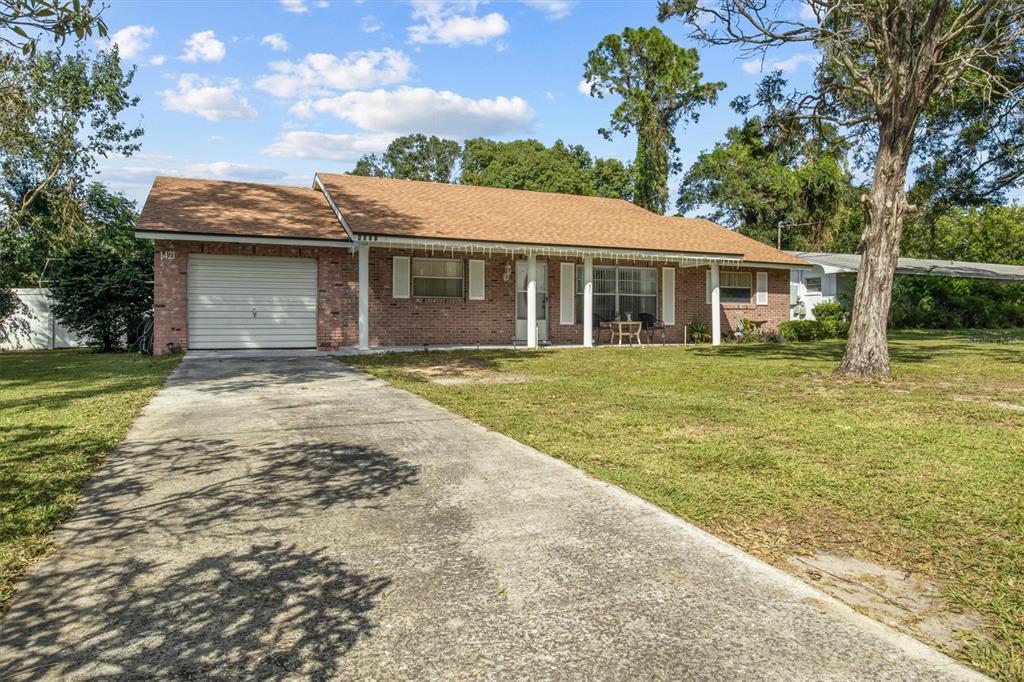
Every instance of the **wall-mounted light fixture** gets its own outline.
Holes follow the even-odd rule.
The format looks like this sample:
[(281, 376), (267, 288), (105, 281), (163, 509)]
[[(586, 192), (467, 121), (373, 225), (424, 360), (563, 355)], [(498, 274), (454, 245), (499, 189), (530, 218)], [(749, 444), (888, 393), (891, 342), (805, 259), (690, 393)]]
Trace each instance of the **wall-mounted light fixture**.
[(509, 261), (505, 265), (503, 275), (502, 277), (504, 282), (509, 282), (511, 278), (512, 270), (512, 265)]

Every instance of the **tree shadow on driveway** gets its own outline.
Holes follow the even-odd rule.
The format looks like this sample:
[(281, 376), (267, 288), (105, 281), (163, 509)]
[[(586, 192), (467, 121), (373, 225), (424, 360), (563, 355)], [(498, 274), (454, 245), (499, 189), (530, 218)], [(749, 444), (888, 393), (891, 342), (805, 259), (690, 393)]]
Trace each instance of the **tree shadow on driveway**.
[(308, 529), (328, 517), (343, 533), (351, 514), (373, 513), (396, 491), (419, 484), (419, 466), (374, 447), (306, 438), (297, 442), (241, 441), (212, 437), (130, 440), (119, 447), (85, 490), (77, 515), (55, 534), (60, 553), (43, 561), (21, 585), (0, 624), (0, 679), (58, 679), (74, 676), (96, 679), (264, 679), (290, 676), (315, 679), (337, 677), (347, 651), (373, 628), (370, 613), (379, 595), (393, 582), (391, 576), (371, 575), (340, 558), (337, 546), (304, 544)]
[(87, 562), (64, 571), (43, 573), (30, 579), (30, 591), (13, 605), (0, 638), (0, 649), (12, 657), (0, 665), (0, 679), (29, 680), (77, 675), (94, 679), (262, 679), (296, 676), (310, 680), (337, 677), (345, 655), (360, 638), (368, 636), (373, 627), (369, 614), (378, 596), (391, 584), (390, 578), (364, 576), (319, 550), (303, 551), (279, 542), (252, 546), (247, 552), (212, 555), (178, 566), (129, 559)]
[(133, 540), (143, 534), (169, 534), (185, 539), (191, 534), (236, 533), (240, 527), (253, 528), (320, 514), (337, 507), (373, 507), (399, 489), (418, 484), (420, 467), (385, 451), (362, 445), (310, 440), (288, 443), (265, 441), (241, 444), (221, 438), (173, 438), (154, 441), (138, 441), (123, 445), (100, 474), (87, 485), (78, 514), (61, 531), (66, 544), (118, 543)]

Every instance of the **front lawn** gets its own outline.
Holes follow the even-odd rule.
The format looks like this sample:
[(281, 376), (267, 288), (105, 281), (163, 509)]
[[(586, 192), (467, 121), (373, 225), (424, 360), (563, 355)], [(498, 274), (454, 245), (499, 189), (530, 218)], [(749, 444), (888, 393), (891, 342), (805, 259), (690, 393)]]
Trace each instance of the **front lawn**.
[(0, 610), (10, 600), (16, 580), (34, 560), (49, 549), (49, 533), (73, 512), (80, 489), (111, 448), (123, 438), (134, 418), (159, 388), (179, 359), (175, 357), (154, 358), (127, 354), (101, 354), (75, 349), (0, 354)]
[[(777, 345), (728, 345), (720, 347), (473, 352), (394, 354), (345, 358), (347, 362), (618, 485), (806, 579), (825, 574), (878, 594), (881, 606), (891, 606), (895, 617), (850, 598), (852, 604), (942, 647), (981, 670), (1004, 679), (1024, 679), (1024, 334), (919, 333), (893, 335), (894, 380), (869, 382), (844, 379), (831, 374), (842, 353), (842, 342)], [(889, 594), (885, 571), (919, 587), (926, 594)], [(834, 576), (846, 563), (879, 570)], [(931, 598), (941, 603), (928, 614), (916, 604)]]

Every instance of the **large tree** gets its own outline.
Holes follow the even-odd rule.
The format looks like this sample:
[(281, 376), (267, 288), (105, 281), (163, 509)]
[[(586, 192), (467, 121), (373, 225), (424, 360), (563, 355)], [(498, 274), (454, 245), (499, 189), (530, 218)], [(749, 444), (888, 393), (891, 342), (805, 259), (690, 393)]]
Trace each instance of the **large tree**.
[(794, 104), (803, 116), (849, 128), (853, 136), (869, 143), (872, 174), (870, 191), (863, 197), (865, 226), (858, 250), (862, 255), (854, 301), (849, 340), (839, 372), (866, 376), (891, 373), (887, 341), (887, 321), (905, 214), (915, 210), (906, 197), (908, 170), (924, 114), (944, 99), (961, 97), (966, 90), (980, 93), (982, 102), (989, 101), (992, 93), (1006, 93), (1007, 83), (996, 66), (1018, 57), (1024, 47), (1024, 0), (805, 0), (806, 13), (787, 4), (753, 0), (662, 0), (658, 18), (681, 17), (695, 37), (710, 45), (737, 45), (755, 55), (785, 45), (809, 44), (821, 51), (822, 59), (812, 91), (795, 94)]
[(730, 106), (745, 117), (742, 123), (727, 130), (724, 141), (700, 155), (683, 177), (677, 207), (681, 214), (702, 207), (710, 208), (707, 217), (731, 227), (746, 235), (767, 243), (781, 242), (781, 248), (808, 250), (833, 250), (849, 244), (852, 232), (858, 237), (862, 226), (851, 175), (846, 162), (847, 141), (837, 134), (833, 126), (820, 126), (794, 117), (785, 103), (784, 90), (786, 82), (777, 71), (764, 78), (753, 96), (737, 97)]
[(420, 134), (412, 134), (395, 138), (383, 153), (365, 155), (360, 158), (351, 174), (356, 175), (450, 183), (455, 181), (462, 149), (457, 141)]
[(611, 115), (610, 128), (598, 130), (606, 138), (610, 140), (614, 133), (636, 135), (637, 145), (633, 166), (635, 175), (634, 203), (655, 212), (664, 213), (668, 205), (668, 178), (673, 171), (678, 170), (676, 130), (681, 121), (697, 121), (700, 107), (717, 101), (718, 92), (726, 86), (720, 82), (704, 82), (696, 50), (682, 48), (657, 28), (626, 28), (622, 33), (606, 35), (589, 54), (585, 64), (584, 78), (590, 85), (590, 96), (601, 98), (607, 95), (617, 95), (621, 101)]
[(483, 138), (467, 140), (464, 147), (461, 182), (465, 184), (581, 195), (629, 199), (633, 190), (631, 170), (616, 159), (594, 159), (581, 145), (567, 145), (559, 140), (549, 147), (536, 140), (516, 140), (508, 142), (499, 142)]
[(134, 76), (134, 68), (126, 72), (122, 70), (116, 47), (93, 54), (83, 51), (68, 54), (52, 51), (26, 56), (5, 53), (0, 55), (0, 87), (4, 94), (0, 109), (0, 168), (5, 179), (18, 178), (26, 183), (21, 194), (4, 193), (2, 208), (9, 225), (19, 221), (43, 195), (49, 193), (49, 212), (59, 217), (62, 224), (72, 227), (82, 218), (82, 198), (88, 178), (95, 173), (98, 159), (114, 156), (129, 156), (140, 148), (141, 127), (126, 123), (122, 117), (140, 101), (127, 93)]
[[(9, 254), (16, 244), (23, 253), (28, 242), (45, 246), (74, 233), (84, 225), (88, 179), (95, 173), (99, 157), (128, 156), (138, 149), (142, 129), (124, 122), (123, 117), (139, 100), (127, 93), (135, 71), (122, 71), (116, 48), (94, 54), (79, 52), (65, 55), (55, 50), (31, 55), (0, 54), (0, 82), (6, 95), (0, 105), (0, 216), (5, 252)], [(44, 248), (27, 267), (36, 271), (47, 254)]]

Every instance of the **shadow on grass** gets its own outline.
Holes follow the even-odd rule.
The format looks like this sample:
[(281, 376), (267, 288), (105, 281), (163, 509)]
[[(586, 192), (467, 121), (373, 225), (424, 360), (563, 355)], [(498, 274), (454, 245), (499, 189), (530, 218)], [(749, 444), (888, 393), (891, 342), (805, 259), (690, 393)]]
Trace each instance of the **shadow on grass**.
[(11, 607), (0, 635), (0, 651), (7, 652), (7, 660), (0, 663), (0, 678), (29, 680), (80, 675), (100, 679), (274, 679), (293, 675), (306, 679), (337, 678), (345, 654), (374, 628), (369, 616), (378, 597), (392, 582), (388, 577), (371, 577), (353, 570), (324, 550), (307, 551), (278, 542), (252, 545), (245, 551), (215, 553), (187, 563), (116, 557), (70, 565), (59, 571), (38, 572), (29, 582), (27, 593)]

